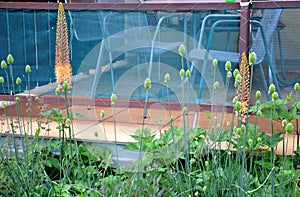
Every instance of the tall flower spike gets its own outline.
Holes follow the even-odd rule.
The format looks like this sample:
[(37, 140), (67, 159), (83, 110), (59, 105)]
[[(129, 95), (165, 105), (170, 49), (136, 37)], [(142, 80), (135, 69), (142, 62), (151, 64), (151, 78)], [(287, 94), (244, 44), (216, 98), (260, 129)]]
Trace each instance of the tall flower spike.
[(246, 115), (245, 113), (248, 109), (249, 91), (249, 81), (250, 77), (249, 64), (245, 53), (243, 53), (242, 56), (242, 62), (241, 62), (239, 71), (242, 78), (237, 89), (237, 93), (238, 101), (240, 101), (242, 105), (241, 112), (242, 123), (245, 124), (246, 122)]
[(58, 82), (60, 86), (64, 81), (67, 81), (71, 86), (71, 75), (72, 71), (70, 61), (68, 45), (68, 30), (65, 13), (62, 3), (59, 3), (58, 15), (57, 19), (56, 30), (56, 44), (55, 65), (55, 73), (57, 81)]

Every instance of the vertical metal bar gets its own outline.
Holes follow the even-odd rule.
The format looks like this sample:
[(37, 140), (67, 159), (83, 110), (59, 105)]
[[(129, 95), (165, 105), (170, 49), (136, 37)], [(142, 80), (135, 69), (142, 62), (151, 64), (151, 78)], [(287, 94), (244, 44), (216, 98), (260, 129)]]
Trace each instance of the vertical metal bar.
[[(52, 61), (51, 45), (51, 16), (50, 16), (51, 14), (49, 9), (47, 10), (48, 12), (47, 18), (48, 20), (48, 65), (50, 68), (51, 69), (53, 65), (52, 66), (52, 62), (51, 59)], [(49, 73), (49, 81), (51, 84), (52, 79), (51, 81), (51, 76)]]
[(40, 86), (39, 85), (39, 75), (38, 71), (39, 69), (38, 54), (38, 47), (37, 32), (37, 26), (36, 22), (37, 24), (36, 17), (36, 10), (34, 10), (34, 36), (35, 44), (34, 42), (35, 46), (35, 58), (36, 66), (35, 64), (36, 74), (36, 87)]
[(245, 51), (248, 58), (249, 49), (248, 45), (249, 47), (250, 25), (250, 1), (246, 0), (241, 0), (240, 5), (241, 9), (240, 26), (240, 30), (239, 45), (240, 61), (241, 63), (241, 54)]
[(10, 35), (10, 31), (9, 16), (9, 12), (7, 8), (6, 13), (6, 20), (7, 30), (7, 34), (8, 48), (8, 53), (11, 53), (11, 43), (10, 40), (11, 42)]
[(27, 54), (26, 39), (26, 24), (25, 15), (25, 11), (23, 8), (22, 12), (22, 16), (23, 28), (23, 34), (24, 40), (23, 38), (24, 50), (24, 63), (27, 64)]

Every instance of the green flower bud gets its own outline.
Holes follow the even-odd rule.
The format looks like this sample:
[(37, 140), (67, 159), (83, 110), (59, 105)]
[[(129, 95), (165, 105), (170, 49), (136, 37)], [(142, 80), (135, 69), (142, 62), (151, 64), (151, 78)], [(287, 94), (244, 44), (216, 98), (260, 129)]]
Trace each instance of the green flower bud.
[(60, 88), (56, 88), (55, 91), (56, 95), (58, 95), (62, 92), (60, 92)]
[(165, 81), (163, 82), (168, 82), (170, 79), (170, 74), (168, 73), (166, 73), (164, 77)]
[(111, 96), (111, 103), (114, 104), (117, 100), (117, 95), (113, 93)]
[(69, 89), (69, 85), (67, 81), (64, 81), (63, 84), (63, 88), (65, 91)]
[(39, 97), (37, 95), (35, 98), (36, 103), (37, 102), (39, 102)]
[(248, 139), (248, 143), (249, 147), (252, 147), (253, 144), (253, 140), (252, 139)]
[(3, 84), (5, 80), (4, 79), (1, 75), (0, 79), (0, 83)]
[(31, 67), (28, 65), (26, 65), (25, 70), (26, 73), (31, 73)]
[(235, 78), (235, 79), (237, 82), (241, 82), (242, 80), (242, 76), (238, 73)]
[(269, 89), (269, 94), (273, 94), (275, 91), (275, 85), (274, 84), (270, 84)]
[(283, 119), (282, 122), (282, 126), (285, 127), (286, 127), (287, 123), (288, 123), (286, 119)]
[(187, 107), (183, 107), (183, 111), (182, 109), (183, 113), (183, 114), (187, 114), (187, 111), (188, 113)]
[(238, 101), (238, 97), (236, 95), (233, 99), (233, 104), (237, 104), (235, 103)]
[(240, 73), (238, 69), (234, 69), (233, 74), (234, 78), (236, 78), (237, 74), (241, 74)]
[(227, 77), (230, 78), (232, 77), (232, 72), (230, 71), (227, 72)]
[(258, 143), (260, 144), (262, 142), (262, 138), (258, 137), (257, 140)]
[(225, 69), (226, 71), (230, 71), (231, 69), (231, 62), (230, 61), (226, 61), (225, 65)]
[(170, 121), (173, 122), (174, 120), (174, 116), (171, 115), (170, 117)]
[(187, 76), (185, 77), (190, 77), (191, 75), (191, 74), (190, 70), (187, 70), (185, 74)]
[(237, 128), (236, 131), (237, 134), (240, 135), (242, 134), (241, 128)]
[(8, 69), (7, 68), (7, 64), (3, 59), (1, 62), (1, 68), (4, 70)]
[(239, 84), (239, 82), (235, 80), (234, 85), (235, 88), (238, 88)]
[(181, 69), (179, 73), (181, 78), (182, 80), (185, 75), (185, 73), (184, 69)]
[(209, 163), (208, 161), (205, 161), (205, 166), (208, 167)]
[(292, 123), (287, 123), (286, 128), (285, 126), (285, 131), (290, 134), (290, 132), (291, 134), (293, 130), (293, 126)]
[(244, 132), (246, 131), (246, 126), (245, 125), (241, 125), (241, 129), (243, 133)]
[(214, 84), (214, 88), (215, 90), (219, 89), (219, 82), (217, 80)]
[(260, 106), (261, 103), (260, 100), (257, 100), (256, 102), (256, 106)]
[(150, 78), (146, 78), (144, 82), (144, 88), (147, 89), (151, 89), (151, 82)]
[(232, 124), (228, 121), (226, 123), (227, 128), (228, 127)]
[(251, 52), (249, 55), (249, 60), (251, 65), (255, 64), (255, 63), (257, 60), (257, 56), (255, 52)]
[(242, 105), (240, 101), (237, 101), (234, 106), (235, 110), (238, 112), (242, 109)]
[(67, 126), (71, 125), (71, 119), (67, 118), (66, 120), (66, 124)]
[(14, 59), (12, 55), (10, 54), (8, 54), (7, 59), (7, 63), (11, 65), (14, 63)]
[(218, 65), (218, 60), (217, 59), (213, 59), (212, 65), (215, 67)]
[(272, 95), (272, 100), (274, 101), (278, 100), (278, 93), (277, 92), (273, 92)]
[(295, 83), (294, 86), (294, 90), (297, 91), (299, 90), (299, 83)]
[(186, 52), (185, 47), (182, 43), (179, 47), (178, 51), (180, 55), (180, 56), (184, 56)]
[(20, 77), (19, 77), (16, 79), (16, 83), (19, 87), (22, 83), (22, 81)]
[(240, 116), (237, 118), (238, 122), (241, 122), (242, 118)]
[(20, 98), (19, 97), (15, 97), (15, 102), (17, 102), (17, 104), (20, 100)]
[(259, 91), (256, 91), (256, 98), (259, 99), (261, 98), (261, 91), (257, 90)]
[(259, 110), (257, 112), (257, 117), (262, 117), (262, 112), (263, 111)]
[(203, 192), (206, 192), (207, 188), (206, 184), (204, 187), (203, 185)]
[(7, 108), (7, 104), (4, 100), (2, 103), (2, 108), (5, 109)]
[(101, 110), (100, 115), (103, 119), (105, 116), (105, 111), (103, 110)]
[(218, 124), (217, 123), (216, 128), (218, 131), (221, 130), (221, 126), (222, 125)]

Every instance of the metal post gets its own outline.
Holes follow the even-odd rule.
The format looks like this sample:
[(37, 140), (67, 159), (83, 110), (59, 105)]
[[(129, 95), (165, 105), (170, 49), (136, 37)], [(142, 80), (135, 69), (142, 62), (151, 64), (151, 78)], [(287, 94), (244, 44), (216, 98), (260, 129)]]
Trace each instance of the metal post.
[(249, 40), (250, 32), (249, 34), (250, 26), (250, 6), (251, 0), (241, 0), (240, 5), (241, 10), (240, 25), (240, 30), (239, 45), (240, 61), (241, 63), (241, 56), (243, 52), (246, 52), (247, 57), (248, 57), (249, 49)]

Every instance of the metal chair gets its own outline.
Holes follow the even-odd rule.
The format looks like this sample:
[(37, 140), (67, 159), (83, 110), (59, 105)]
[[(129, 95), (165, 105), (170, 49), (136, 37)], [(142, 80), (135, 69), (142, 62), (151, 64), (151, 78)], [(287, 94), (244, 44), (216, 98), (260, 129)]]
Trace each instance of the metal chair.
[[(207, 61), (209, 60), (216, 59), (220, 61), (229, 61), (233, 63), (239, 63), (239, 53), (236, 51), (228, 51), (212, 50), (211, 45), (212, 39), (216, 32), (220, 30), (223, 27), (227, 28), (234, 27), (239, 28), (239, 15), (209, 15), (203, 20), (201, 32), (199, 38), (199, 43), (198, 48), (190, 51), (189, 56), (191, 60), (204, 60), (202, 69), (201, 74), (205, 74), (207, 67)], [(262, 64), (266, 57), (268, 62), (268, 66), (269, 80), (273, 80), (280, 97), (281, 95), (277, 77), (275, 72), (276, 68), (272, 60), (270, 52), (272, 50), (270, 45), (273, 39), (273, 36), (280, 18), (283, 9), (265, 9), (261, 21), (251, 20), (251, 29), (255, 28), (257, 30), (254, 36), (253, 35), (252, 45), (250, 49), (251, 52), (256, 52), (257, 56), (257, 60), (256, 65), (258, 65), (263, 80), (263, 84), (267, 94), (267, 97), (270, 98), (268, 94), (268, 86), (267, 82), (265, 78), (264, 69)], [(202, 43), (205, 29), (207, 28), (207, 20), (218, 19), (209, 27), (210, 29), (207, 41), (205, 48), (201, 48)], [(204, 78), (202, 75), (199, 83), (197, 104), (200, 104), (201, 94), (202, 96), (202, 90), (204, 83)], [(195, 121), (198, 116), (197, 112), (194, 119)]]
[[(155, 29), (153, 37), (151, 35), (151, 30), (149, 26), (147, 17), (146, 12), (126, 11), (128, 12), (113, 12), (105, 17), (103, 24), (103, 33), (105, 38), (101, 44), (109, 53), (109, 60), (112, 82), (112, 90), (114, 93), (115, 89), (113, 67), (113, 62), (112, 53), (121, 54), (132, 52), (136, 54), (137, 73), (138, 81), (140, 81), (140, 71), (139, 73), (140, 56), (143, 55), (145, 62), (148, 66), (148, 77), (151, 78), (153, 61), (155, 54), (159, 57), (164, 53), (177, 49), (184, 41), (184, 37), (181, 42), (162, 42), (160, 39), (160, 32), (161, 26), (163, 21), (170, 18), (175, 17), (184, 16), (180, 13), (166, 15), (160, 18)], [(95, 90), (100, 72), (100, 64), (97, 64), (96, 71), (94, 78), (91, 92), (90, 97), (93, 98), (95, 94)], [(118, 33), (112, 33), (114, 27), (116, 26), (113, 24), (121, 24), (124, 23), (124, 30)], [(139, 98), (141, 98), (141, 91), (139, 86)], [(148, 54), (150, 58), (148, 63), (147, 59)], [(160, 59), (158, 65), (160, 68)], [(146, 97), (148, 96), (146, 92)]]
[[(101, 65), (104, 52), (108, 52), (109, 64), (109, 68), (111, 75), (112, 92), (115, 91), (114, 66), (113, 64), (114, 58), (119, 55), (123, 55), (129, 53), (136, 53), (136, 64), (139, 65), (140, 61), (140, 56), (143, 55), (145, 62), (148, 66), (148, 77), (151, 77), (153, 60), (156, 54), (159, 58), (161, 54), (172, 50), (176, 50), (184, 41), (184, 37), (182, 41), (170, 42), (162, 42), (160, 36), (160, 32), (163, 21), (174, 17), (185, 16), (181, 13), (168, 14), (163, 16), (159, 19), (156, 27), (154, 27), (154, 32), (151, 33), (152, 29), (148, 23), (147, 14), (146, 12), (129, 11), (123, 12), (119, 11), (107, 11), (103, 10), (101, 11), (97, 11), (97, 15), (88, 15), (88, 13), (74, 12), (69, 11), (71, 27), (71, 39), (70, 44), (72, 44), (72, 39), (75, 38), (80, 41), (101, 41), (98, 56), (94, 78), (90, 94), (90, 98), (94, 98), (97, 85), (101, 71), (102, 65)], [(138, 71), (138, 81), (140, 81), (139, 70)], [(185, 26), (184, 31), (186, 31), (186, 23), (183, 25)], [(139, 99), (141, 94), (139, 89)], [(136, 69), (140, 69), (138, 65)], [(89, 17), (95, 17), (92, 19)], [(87, 26), (83, 24), (89, 24)]]
[[(262, 75), (263, 71), (262, 63), (267, 56), (268, 60), (268, 68), (270, 71), (274, 71), (276, 65), (273, 65), (272, 58), (270, 55), (270, 43), (272, 42), (273, 36), (275, 31), (282, 12), (283, 11), (280, 9), (265, 10), (261, 21), (251, 20), (252, 28), (256, 27), (257, 31), (252, 42), (252, 46), (250, 49), (251, 52), (256, 52), (257, 56), (257, 60), (256, 64), (258, 64)], [(199, 44), (198, 48), (190, 51), (190, 59), (196, 60), (198, 59), (202, 59), (206, 56), (204, 63), (205, 64), (207, 63), (206, 59), (217, 59), (220, 61), (230, 61), (233, 63), (238, 63), (240, 58), (238, 52), (213, 50), (211, 48), (211, 43), (214, 35), (216, 31), (220, 31), (220, 27), (228, 27), (228, 25), (239, 27), (239, 15), (215, 15), (213, 16), (208, 16), (207, 19), (209, 19), (218, 17), (219, 18), (210, 28), (209, 36), (208, 36), (206, 48), (205, 49), (201, 48), (201, 43), (203, 39), (203, 34), (205, 28), (205, 20), (203, 23), (199, 40)], [(198, 102), (200, 101), (202, 86), (203, 88), (203, 77), (201, 77), (199, 87), (198, 98)], [(277, 80), (275, 76), (272, 76), (274, 81), (279, 91)], [(205, 72), (207, 66), (204, 65), (201, 73)], [(264, 79), (265, 84), (264, 85), (267, 89), (267, 84)], [(276, 74), (272, 72), (272, 75)], [(264, 74), (262, 77), (264, 78)]]

